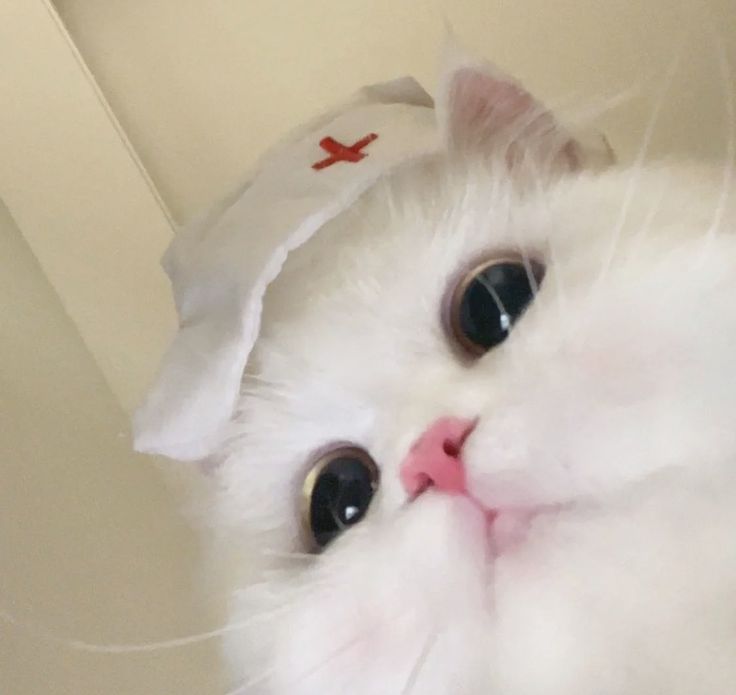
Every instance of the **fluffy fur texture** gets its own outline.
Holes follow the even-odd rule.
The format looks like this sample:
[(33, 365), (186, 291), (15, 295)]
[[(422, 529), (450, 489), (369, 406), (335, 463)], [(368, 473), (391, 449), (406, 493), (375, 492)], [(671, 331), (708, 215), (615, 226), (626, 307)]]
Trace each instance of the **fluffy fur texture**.
[[(555, 695), (724, 695), (736, 692), (736, 375), (732, 367), (736, 342), (736, 224), (733, 207), (724, 196), (723, 171), (675, 163), (571, 172), (565, 137), (519, 102), (512, 132), (490, 112), (467, 113), (499, 98), (477, 73), (459, 89), (445, 89), (446, 128), (466, 128), (464, 137), (449, 137), (447, 154), (400, 169), (293, 255), (266, 297), (263, 331), (243, 381), (242, 400), (217, 466), (218, 571), (230, 597), (230, 621), (243, 624), (225, 642), (240, 692), (256, 695)], [(472, 362), (457, 355), (443, 327), (441, 306), (454, 278), (475, 261), (513, 250), (545, 263), (547, 274), (535, 300), (504, 344)], [(299, 492), (313, 452), (335, 441), (353, 442), (366, 448), (381, 467), (383, 481), (366, 518), (317, 557), (304, 553)], [(482, 515), (466, 499), (430, 492), (408, 504), (397, 470), (413, 441), (439, 416), (480, 418), (463, 451), (471, 491), (488, 506), (499, 510), (498, 527), (519, 507), (540, 509), (521, 544), (500, 555), (491, 552)]]

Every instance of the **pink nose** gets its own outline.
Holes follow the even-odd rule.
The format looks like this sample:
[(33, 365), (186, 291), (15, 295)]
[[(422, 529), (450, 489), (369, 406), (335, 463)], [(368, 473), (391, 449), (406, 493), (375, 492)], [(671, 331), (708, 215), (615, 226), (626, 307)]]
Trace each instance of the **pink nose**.
[(400, 479), (407, 493), (414, 499), (431, 485), (444, 493), (459, 494), (466, 492), (465, 470), (461, 455), (464, 442), (475, 427), (476, 421), (450, 417), (444, 417), (436, 421), (419, 437), (402, 463), (400, 470)]

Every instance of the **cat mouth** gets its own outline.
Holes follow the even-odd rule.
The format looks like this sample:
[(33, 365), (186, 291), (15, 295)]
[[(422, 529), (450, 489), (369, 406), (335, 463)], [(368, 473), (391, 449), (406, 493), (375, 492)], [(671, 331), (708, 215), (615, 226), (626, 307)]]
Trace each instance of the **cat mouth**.
[(526, 540), (534, 522), (543, 511), (537, 510), (494, 510), (485, 512), (490, 550), (495, 557), (511, 552), (522, 545)]
[(541, 505), (533, 507), (505, 508), (488, 508), (476, 498), (469, 494), (464, 495), (483, 516), (485, 521), (487, 543), (492, 557), (497, 557), (514, 551), (524, 544), (535, 524), (540, 518), (560, 513), (563, 505)]
[(548, 504), (506, 506), (502, 507), (490, 506), (466, 488), (449, 493), (438, 490), (431, 482), (425, 482), (420, 493), (412, 501), (427, 493), (433, 496), (460, 501), (478, 517), (485, 530), (485, 543), (491, 559), (512, 552), (523, 545), (536, 522), (540, 519), (561, 513), (567, 505), (561, 504)]

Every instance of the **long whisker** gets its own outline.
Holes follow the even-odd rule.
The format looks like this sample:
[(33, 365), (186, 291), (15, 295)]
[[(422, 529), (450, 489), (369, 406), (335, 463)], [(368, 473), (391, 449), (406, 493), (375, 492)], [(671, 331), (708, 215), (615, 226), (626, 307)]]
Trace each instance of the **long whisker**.
[[(599, 272), (588, 295), (588, 304), (592, 307), (595, 303), (607, 276), (617, 251), (621, 236), (645, 163), (652, 139), (669, 91), (679, 68), (683, 47), (680, 48), (672, 61), (662, 83), (642, 138), (641, 144), (633, 165), (631, 174), (627, 184), (619, 214), (612, 230), (612, 238), (604, 255)], [(578, 338), (584, 341), (585, 329), (579, 331)], [(587, 311), (586, 316), (593, 316), (593, 311)]]
[(669, 91), (679, 68), (682, 48), (672, 61), (658, 93), (656, 101), (643, 135), (641, 144), (633, 165), (632, 172), (627, 184), (619, 215), (613, 228), (611, 242), (605, 255), (596, 282), (596, 286), (600, 285), (605, 279), (616, 252), (625, 223), (642, 173), (651, 142)]
[(732, 188), (736, 163), (736, 107), (733, 81), (734, 77), (727, 51), (720, 36), (716, 35), (715, 41), (718, 54), (719, 72), (723, 86), (724, 106), (726, 122), (726, 155), (722, 182), (714, 217), (708, 229), (700, 259), (701, 262), (705, 258), (714, 238), (720, 230), (729, 197), (732, 193)]
[(406, 683), (401, 692), (401, 695), (410, 695), (416, 685), (420, 674), (427, 662), (428, 657), (435, 645), (439, 634), (435, 632), (430, 634), (428, 638), (425, 642), (412, 668)]
[[(298, 677), (293, 680), (293, 682), (299, 682), (310, 677), (329, 664), (334, 659), (349, 650), (361, 641), (365, 635), (358, 635), (331, 652), (323, 659), (319, 662), (312, 665), (298, 674)], [(232, 690), (227, 692), (225, 695), (246, 695), (251, 688), (261, 684), (270, 676), (274, 673), (274, 668), (269, 668), (258, 676), (249, 680)]]
[(252, 381), (263, 384), (270, 385), (278, 385), (283, 386), (288, 384), (282, 380), (277, 380), (270, 378), (265, 377), (262, 375), (254, 373), (248, 373), (248, 372), (243, 375), (242, 380), (243, 382), (248, 381)]
[(247, 695), (250, 689), (262, 683), (273, 673), (273, 669), (269, 669), (264, 672), (257, 678), (249, 680), (227, 691), (223, 695)]
[(642, 242), (647, 237), (654, 219), (661, 210), (666, 191), (666, 182), (659, 186), (657, 195), (653, 196), (652, 202), (644, 220), (635, 235), (628, 250), (628, 258), (635, 258)]
[[(368, 631), (364, 630), (331, 651), (319, 661), (300, 671), (292, 681), (293, 683), (300, 682), (312, 676), (320, 670), (328, 665), (333, 660), (351, 649), (366, 639)], [(247, 695), (251, 689), (265, 682), (274, 672), (274, 668), (270, 667), (259, 675), (247, 681), (242, 683), (234, 689), (224, 695)], [(396, 620), (400, 619), (407, 613), (401, 612), (396, 616)], [(397, 516), (403, 512), (401, 508), (394, 512)]]
[(216, 629), (172, 639), (152, 642), (134, 643), (94, 643), (72, 638), (68, 638), (57, 635), (41, 625), (28, 623), (19, 619), (4, 609), (0, 609), (0, 620), (40, 639), (62, 646), (84, 652), (101, 654), (122, 654), (145, 653), (180, 648), (208, 641), (225, 635), (242, 631), (259, 619), (265, 618), (260, 614), (248, 620), (235, 623), (231, 623)]
[[(245, 682), (247, 683), (242, 683), (229, 690), (224, 693), (224, 695), (246, 695), (248, 689), (254, 685), (257, 685), (257, 683)], [(270, 671), (264, 678), (270, 675)]]

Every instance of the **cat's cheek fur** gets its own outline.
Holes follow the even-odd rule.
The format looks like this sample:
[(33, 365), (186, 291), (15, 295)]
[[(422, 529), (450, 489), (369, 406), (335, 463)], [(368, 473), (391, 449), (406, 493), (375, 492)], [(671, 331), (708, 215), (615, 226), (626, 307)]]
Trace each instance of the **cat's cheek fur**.
[[(736, 308), (722, 298), (736, 295), (730, 260), (735, 252), (730, 239), (721, 242), (721, 256), (708, 259), (701, 268), (697, 291), (686, 277), (702, 246), (699, 240), (682, 244), (675, 252), (663, 247), (657, 257), (629, 261), (626, 275), (613, 274), (591, 302), (589, 289), (575, 297), (564, 321), (555, 317), (554, 307), (541, 300), (535, 308), (535, 331), (521, 332), (513, 344), (514, 359), (505, 373), (486, 374), (495, 387), (464, 450), (475, 494), (491, 507), (565, 503), (576, 498), (602, 498), (666, 469), (699, 466), (703, 473), (729, 464), (736, 451), (736, 376), (722, 365), (730, 363), (736, 326)], [(513, 368), (523, 362), (525, 369)]]
[(736, 551), (730, 537), (736, 515), (732, 501), (736, 486), (732, 476), (703, 483), (683, 472), (680, 479), (660, 480), (612, 502), (608, 511), (590, 510), (541, 523), (530, 534), (529, 542), (498, 562), (494, 577), (496, 602), (496, 658), (499, 692), (548, 695), (583, 695), (590, 692), (641, 695), (659, 692), (675, 695), (730, 692), (736, 677), (736, 609), (730, 596), (736, 575)]

